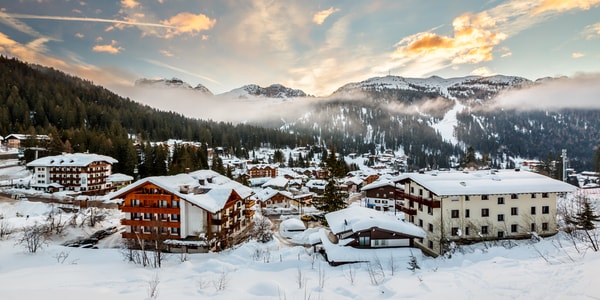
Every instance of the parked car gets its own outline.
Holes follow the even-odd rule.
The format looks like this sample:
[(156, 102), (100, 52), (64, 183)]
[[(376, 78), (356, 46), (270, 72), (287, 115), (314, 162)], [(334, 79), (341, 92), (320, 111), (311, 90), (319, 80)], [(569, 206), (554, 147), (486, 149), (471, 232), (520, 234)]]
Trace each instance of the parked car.
[(102, 239), (108, 235), (105, 230), (99, 230), (90, 235), (90, 238), (99, 240)]
[(119, 230), (118, 229), (116, 226), (112, 226), (107, 228), (106, 227), (105, 231), (107, 234), (108, 235), (115, 233)]

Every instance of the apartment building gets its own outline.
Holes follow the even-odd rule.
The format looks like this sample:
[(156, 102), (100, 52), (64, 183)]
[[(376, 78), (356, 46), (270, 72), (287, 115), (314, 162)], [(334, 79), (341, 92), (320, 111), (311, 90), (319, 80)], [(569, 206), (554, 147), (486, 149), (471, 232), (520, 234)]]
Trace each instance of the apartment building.
[(102, 195), (108, 193), (112, 187), (110, 182), (106, 179), (112, 174), (112, 164), (119, 162), (111, 157), (102, 155), (85, 153), (77, 153), (73, 154), (64, 154), (56, 156), (49, 156), (38, 159), (27, 164), (27, 167), (33, 169), (33, 178), (30, 185), (34, 189), (49, 192), (59, 191), (64, 190), (78, 192), (85, 195)]
[(181, 174), (170, 176), (149, 177), (137, 181), (128, 186), (121, 189), (111, 196), (111, 199), (122, 199), (121, 211), (125, 213), (125, 218), (121, 220), (122, 225), (126, 225), (126, 231), (122, 233), (123, 238), (139, 241), (154, 241), (158, 239), (165, 241), (174, 248), (184, 245), (188, 249), (194, 248), (201, 252), (211, 249), (218, 250), (226, 247), (244, 234), (252, 223), (255, 202), (252, 189), (210, 170), (201, 170), (186, 174)]
[(424, 239), (415, 241), (416, 245), (431, 255), (438, 255), (444, 253), (451, 242), (467, 242), (511, 238), (523, 238), (531, 236), (531, 231), (543, 236), (552, 235), (557, 232), (556, 216), (557, 212), (557, 197), (565, 193), (573, 192), (576, 187), (539, 174), (516, 170), (492, 170), (468, 172), (455, 171), (405, 174), (393, 180), (405, 186), (401, 196), (404, 200), (402, 208), (407, 220), (424, 229), (427, 235)]

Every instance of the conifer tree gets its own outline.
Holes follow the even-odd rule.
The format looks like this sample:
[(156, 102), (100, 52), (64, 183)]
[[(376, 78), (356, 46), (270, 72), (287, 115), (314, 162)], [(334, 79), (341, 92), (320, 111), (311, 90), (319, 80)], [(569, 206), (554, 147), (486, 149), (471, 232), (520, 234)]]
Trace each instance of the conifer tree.
[(585, 231), (586, 234), (591, 246), (594, 251), (598, 251), (599, 249), (597, 237), (592, 235), (590, 232), (597, 228), (595, 222), (600, 222), (600, 216), (595, 214), (594, 208), (590, 202), (588, 198), (583, 198), (580, 211), (574, 216), (569, 220), (569, 223), (575, 226), (576, 229)]

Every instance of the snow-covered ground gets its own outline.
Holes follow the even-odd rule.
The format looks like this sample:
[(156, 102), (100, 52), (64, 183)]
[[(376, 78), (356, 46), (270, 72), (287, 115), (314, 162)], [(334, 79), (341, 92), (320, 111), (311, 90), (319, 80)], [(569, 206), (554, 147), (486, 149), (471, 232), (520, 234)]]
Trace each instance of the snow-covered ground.
[[(86, 226), (69, 227), (61, 237), (55, 237), (43, 248), (33, 255), (14, 243), (21, 233), (14, 233), (0, 242), (0, 298), (8, 299), (151, 299), (149, 289), (153, 279), (157, 279), (158, 299), (196, 299), (201, 298), (224, 299), (444, 299), (599, 299), (600, 293), (597, 276), (600, 265), (600, 253), (585, 249), (585, 244), (574, 245), (565, 235), (561, 234), (535, 242), (527, 240), (512, 242), (479, 244), (461, 248), (450, 258), (425, 258), (418, 250), (412, 249), (420, 268), (414, 271), (409, 270), (410, 249), (394, 249), (376, 253), (365, 250), (365, 256), (373, 262), (333, 267), (328, 265), (319, 254), (314, 254), (311, 248), (284, 245), (275, 240), (265, 245), (252, 241), (233, 249), (218, 253), (180, 255), (171, 254), (161, 269), (146, 268), (127, 262), (119, 248), (119, 234), (114, 234), (101, 241), (98, 249), (69, 248), (61, 245), (64, 241), (86, 236), (98, 229), (117, 224), (121, 214), (115, 210), (104, 210), (107, 219), (93, 228)], [(18, 230), (36, 222), (44, 222), (52, 207), (48, 204), (23, 201), (5, 200), (0, 203), (3, 222)]]

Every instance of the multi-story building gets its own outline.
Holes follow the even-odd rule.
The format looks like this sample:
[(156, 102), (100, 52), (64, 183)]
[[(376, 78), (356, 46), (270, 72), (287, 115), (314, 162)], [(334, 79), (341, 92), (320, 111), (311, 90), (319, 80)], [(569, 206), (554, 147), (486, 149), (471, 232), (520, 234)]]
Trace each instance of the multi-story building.
[(251, 165), (247, 165), (247, 172), (251, 179), (252, 178), (270, 177), (274, 178), (277, 177), (278, 173), (278, 169), (276, 166), (267, 164), (255, 164)]
[(126, 226), (126, 231), (122, 233), (123, 238), (139, 241), (145, 241), (168, 240), (171, 247), (185, 247), (189, 250), (193, 248), (203, 251), (210, 249), (219, 250), (234, 242), (237, 238), (241, 238), (252, 223), (255, 202), (252, 189), (210, 170), (201, 170), (186, 174), (181, 174), (170, 176), (150, 177), (139, 180), (111, 195), (111, 199), (122, 199), (121, 211), (125, 213), (125, 218), (120, 222)]
[(561, 194), (574, 191), (576, 187), (535, 173), (522, 171), (515, 170), (462, 172), (452, 171), (446, 172), (416, 173), (404, 174), (393, 181), (404, 184), (404, 191), (401, 196), (405, 199), (402, 209), (406, 214), (407, 220), (423, 228), (428, 235), (423, 239), (414, 242), (428, 254), (437, 255), (444, 253), (451, 242), (468, 242), (497, 239), (530, 237), (533, 231), (541, 236), (553, 235), (557, 232), (556, 216), (557, 212), (557, 197)]
[(399, 205), (401, 200), (398, 196), (403, 192), (403, 185), (397, 185), (393, 182), (389, 180), (381, 180), (366, 185), (361, 188), (361, 191), (363, 195), (366, 207), (382, 211), (394, 211), (398, 202)]
[(112, 164), (119, 162), (111, 157), (102, 155), (85, 153), (77, 153), (75, 154), (64, 154), (56, 156), (48, 156), (33, 161), (27, 164), (27, 167), (33, 169), (33, 178), (31, 182), (31, 187), (38, 190), (50, 191), (63, 190), (78, 192), (88, 195), (98, 195), (107, 193), (112, 188), (110, 182), (106, 180), (112, 174)]
[(29, 140), (32, 142), (26, 146), (28, 147), (39, 146), (44, 143), (50, 141), (50, 137), (47, 135), (40, 135), (18, 134), (10, 134), (4, 138), (5, 142), (6, 142), (7, 148), (11, 148), (14, 149), (22, 147), (25, 142)]

